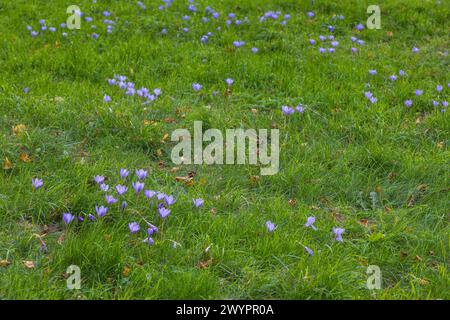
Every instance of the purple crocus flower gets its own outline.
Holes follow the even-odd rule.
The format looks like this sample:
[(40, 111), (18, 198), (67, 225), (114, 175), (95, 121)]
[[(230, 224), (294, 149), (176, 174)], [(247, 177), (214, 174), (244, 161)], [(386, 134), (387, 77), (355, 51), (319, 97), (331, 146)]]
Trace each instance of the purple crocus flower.
[(33, 188), (37, 190), (38, 189), (40, 189), (43, 185), (43, 180), (38, 178), (34, 178), (36, 179), (32, 179), (32, 184)]
[(446, 109), (448, 106), (448, 101), (443, 101), (441, 102), (442, 106), (444, 106)]
[(133, 234), (139, 231), (140, 229), (140, 227), (138, 223), (136, 222), (132, 222), (128, 224), (129, 228), (129, 229), (132, 234)]
[(237, 48), (241, 47), (245, 45), (245, 42), (243, 41), (233, 41), (233, 44), (235, 48)]
[(230, 78), (228, 78), (225, 80), (228, 86), (231, 86), (234, 82), (234, 80)]
[(108, 208), (103, 206), (98, 207), (97, 205), (95, 208), (98, 216), (101, 217), (105, 216), (108, 211)]
[(315, 15), (315, 13), (311, 11), (310, 10), (307, 14), (309, 18), (313, 18)]
[(251, 49), (254, 54), (258, 53), (259, 49), (255, 47), (254, 47)]
[(352, 53), (356, 53), (357, 52), (357, 48), (353, 47), (351, 49)]
[(123, 201), (121, 205), (121, 208), (122, 212), (126, 209), (127, 205), (126, 201)]
[(168, 196), (164, 197), (164, 200), (167, 205), (168, 206), (169, 206), (173, 205), (176, 201), (172, 195), (166, 195)]
[(138, 193), (142, 191), (144, 187), (144, 183), (142, 183), (138, 181), (137, 182), (132, 184), (133, 188), (135, 189), (136, 193)]
[(112, 101), (111, 97), (107, 95), (104, 95), (103, 101), (106, 103), (108, 103)]
[(361, 24), (356, 25), (356, 27), (355, 27), (358, 31), (362, 31), (364, 29), (364, 25), (360, 23)]
[(410, 99), (404, 101), (404, 105), (407, 107), (411, 107), (413, 103), (414, 102)]
[(295, 111), (294, 108), (287, 106), (282, 106), (282, 113), (286, 116), (292, 115)]
[(377, 98), (376, 97), (372, 97), (368, 100), (373, 104), (375, 104), (377, 102)]
[(332, 230), (335, 235), (336, 242), (337, 241), (343, 242), (341, 241), (343, 241), (342, 236), (342, 235), (345, 231), (345, 229), (341, 228), (332, 227), (334, 228)]
[(94, 217), (91, 213), (90, 215), (89, 213), (88, 218), (90, 221), (94, 221), (95, 219), (95, 215)]
[(153, 234), (158, 232), (158, 228), (152, 224), (151, 223), (147, 223), (148, 225), (147, 233), (149, 237), (150, 236), (153, 235)]
[(95, 182), (100, 185), (103, 184), (104, 180), (105, 182), (105, 178), (104, 176), (100, 176), (98, 175), (94, 177)]
[(377, 73), (378, 72), (374, 69), (370, 69), (372, 70), (369, 70), (369, 74), (372, 75), (376, 75)]
[(311, 256), (314, 256), (314, 254), (313, 250), (309, 248), (306, 246), (304, 246), (305, 251)]
[(412, 52), (415, 53), (419, 52), (419, 48), (418, 48), (414, 46), (412, 49)]
[(307, 218), (307, 222), (305, 223), (305, 227), (311, 227), (311, 229), (316, 230), (318, 229), (313, 225), (315, 222), (316, 218), (312, 216), (311, 216)]
[(170, 210), (165, 208), (166, 207), (160, 207), (158, 210), (159, 213), (162, 219), (164, 219), (170, 214)]
[(81, 222), (84, 222), (84, 218), (82, 216), (78, 216), (78, 220)]
[(330, 53), (334, 53), (335, 51), (335, 49), (333, 48), (328, 48), (328, 52)]
[(146, 177), (148, 173), (146, 170), (140, 169), (138, 170), (136, 170), (136, 174), (139, 180), (144, 180)]
[(166, 194), (161, 192), (157, 192), (157, 199), (160, 200), (164, 199), (166, 196)]
[(103, 192), (107, 192), (109, 189), (109, 185), (107, 185), (103, 183), (103, 184), (100, 185), (100, 188)]
[(337, 41), (332, 41), (331, 44), (333, 47), (337, 47), (339, 44), (339, 42)]
[(70, 213), (64, 213), (63, 216), (63, 220), (65, 223), (67, 225), (74, 220), (75, 217)]
[(320, 49), (319, 47), (319, 51), (322, 55), (323, 54), (326, 52), (326, 49), (321, 47)]
[(268, 232), (272, 232), (274, 231), (276, 227), (274, 223), (269, 220), (270, 221), (266, 221), (266, 227), (268, 231)]
[(433, 99), (433, 103), (432, 101), (434, 107), (438, 107), (439, 106), (439, 102), (434, 100)]
[(152, 237), (148, 237), (144, 239), (143, 242), (147, 243), (149, 245), (153, 245), (154, 243), (154, 239)]
[(195, 91), (199, 91), (203, 88), (201, 84), (197, 83), (193, 83), (192, 86), (193, 90)]
[(436, 88), (437, 91), (440, 92), (443, 90), (443, 86), (441, 85), (437, 85)]
[(326, 37), (322, 35), (320, 35), (319, 38), (323, 43), (326, 39)]
[(125, 178), (128, 177), (129, 173), (130, 172), (126, 169), (122, 168), (120, 170), (120, 175), (123, 180)]
[(105, 195), (105, 198), (108, 205), (110, 205), (115, 203), (119, 200), (115, 199), (112, 195)]
[(300, 104), (298, 104), (297, 108), (296, 106), (296, 111), (299, 113), (303, 114), (305, 112), (305, 108)]
[(395, 75), (391, 75), (390, 78), (391, 81), (396, 81), (397, 80), (397, 76)]
[(193, 199), (193, 203), (195, 207), (199, 208), (203, 206), (204, 202), (204, 200), (200, 198), (196, 198), (198, 199)]
[(144, 193), (146, 197), (146, 198), (150, 199), (151, 198), (155, 195), (156, 195), (157, 192), (156, 192), (152, 190), (145, 190)]
[(120, 196), (126, 193), (127, 189), (127, 187), (125, 186), (123, 186), (119, 184), (119, 185), (116, 186), (116, 190), (118, 195)]
[(310, 45), (314, 45), (316, 41), (313, 39), (309, 39), (309, 41)]
[(39, 239), (41, 244), (40, 249), (39, 247), (39, 251), (40, 253), (44, 252), (42, 253), (46, 254), (48, 253), (48, 248), (45, 242), (41, 239)]
[(406, 74), (404, 70), (400, 70), (399, 73), (399, 75), (403, 77), (403, 76), (407, 75)]
[(415, 91), (415, 95), (418, 96), (422, 95), (423, 94), (423, 90), (417, 89)]

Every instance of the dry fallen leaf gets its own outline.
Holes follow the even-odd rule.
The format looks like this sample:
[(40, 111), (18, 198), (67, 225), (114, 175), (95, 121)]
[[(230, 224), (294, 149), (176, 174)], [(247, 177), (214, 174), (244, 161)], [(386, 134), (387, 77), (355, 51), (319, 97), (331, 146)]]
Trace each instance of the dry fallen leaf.
[(4, 161), (3, 168), (4, 170), (8, 170), (12, 169), (13, 165), (11, 161), (6, 157)]
[(62, 234), (58, 237), (57, 242), (58, 244), (62, 245), (65, 239), (65, 238), (64, 234)]
[(124, 277), (128, 277), (131, 271), (131, 269), (127, 266), (125, 266), (123, 271), (122, 273)]
[(26, 163), (32, 162), (32, 160), (27, 154), (23, 153), (21, 153), (19, 157), (19, 160)]
[(25, 130), (27, 129), (25, 125), (23, 124), (19, 124), (15, 126), (14, 126), (12, 130), (15, 135), (20, 135), (27, 131)]
[(440, 141), (442, 142), (438, 142), (437, 145), (438, 148), (443, 149), (444, 145), (444, 141)]
[(297, 200), (295, 199), (289, 199), (288, 202), (289, 205), (294, 206), (297, 204)]
[(368, 227), (369, 225), (369, 220), (364, 218), (362, 220), (361, 218), (358, 222), (359, 224), (365, 227)]
[(23, 261), (23, 265), (24, 264), (26, 268), (31, 269), (35, 267), (34, 262), (32, 261)]
[(11, 262), (5, 259), (1, 260), (0, 261), (0, 267), (6, 267), (11, 264)]
[(196, 266), (200, 269), (204, 269), (208, 268), (212, 263), (213, 261), (212, 257), (211, 259), (204, 261), (198, 262), (200, 263)]

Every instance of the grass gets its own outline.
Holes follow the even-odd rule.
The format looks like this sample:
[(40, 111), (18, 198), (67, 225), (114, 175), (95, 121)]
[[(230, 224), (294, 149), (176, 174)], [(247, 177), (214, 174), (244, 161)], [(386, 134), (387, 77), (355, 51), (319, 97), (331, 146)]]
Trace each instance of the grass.
[[(355, 25), (366, 21), (368, 1), (268, 1), (199, 1), (197, 14), (187, 12), (187, 1), (175, 1), (168, 10), (158, 11), (159, 2), (144, 1), (148, 9), (144, 11), (132, 1), (78, 1), (77, 5), (93, 22), (82, 21), (81, 29), (64, 38), (58, 23), (66, 21), (68, 1), (18, 1), (0, 2), (0, 161), (6, 169), (0, 169), (0, 299), (422, 299), (449, 299), (449, 218), (449, 114), (433, 107), (432, 100), (448, 100), (448, 29), (449, 3), (417, 0), (380, 1), (382, 29), (357, 31)], [(178, 128), (192, 129), (194, 120), (202, 120), (204, 129), (211, 128), (278, 128), (280, 132), (280, 172), (274, 176), (260, 176), (258, 165), (185, 165), (174, 172), (170, 154), (175, 143), (163, 137)], [(178, 199), (164, 225), (142, 195), (137, 198), (129, 184), (126, 212), (120, 213), (119, 204), (112, 206), (105, 220), (63, 225), (62, 213), (93, 214), (96, 206), (105, 202), (92, 178), (104, 174), (112, 187), (119, 182), (119, 168), (149, 169), (146, 187), (175, 195)], [(124, 74), (139, 87), (162, 88), (162, 97), (144, 107), (139, 97), (129, 97), (106, 82), (116, 74)], [(142, 243), (143, 233), (131, 236), (127, 224), (145, 217), (160, 228), (151, 247)], [(339, 44), (334, 54), (319, 54), (319, 34), (328, 36), (330, 23)], [(81, 290), (67, 290), (65, 270), (73, 263), (81, 268)], [(367, 290), (367, 265), (378, 265), (382, 273), (382, 290)], [(286, 26), (271, 20), (260, 23), (257, 19), (270, 9), (292, 14)], [(37, 29), (39, 19), (45, 19), (59, 30), (31, 38), (27, 25)], [(281, 105), (307, 104), (304, 115), (282, 116)], [(225, 15), (232, 12), (251, 21), (240, 26), (225, 27)], [(117, 21), (112, 34), (106, 35), (102, 12), (108, 9)], [(207, 3), (221, 15), (219, 19), (201, 23)], [(331, 230), (335, 226), (345, 228), (344, 243), (335, 242)], [(317, 232), (304, 227), (307, 216), (316, 216)], [(44, 188), (35, 190), (30, 186), (32, 177), (44, 178)], [(185, 184), (174, 179), (196, 172), (191, 184)], [(388, 77), (402, 69), (408, 74), (392, 83)], [(235, 79), (230, 97), (226, 93), (225, 78)], [(267, 233), (265, 221), (271, 220), (278, 226), (274, 233)], [(363, 94), (369, 89), (379, 101), (372, 105)], [(193, 208), (192, 198), (204, 198), (203, 209)], [(40, 252), (39, 235), (47, 243), (48, 255)], [(214, 34), (205, 45), (200, 42), (200, 37), (210, 31)], [(362, 47), (350, 42), (351, 35), (366, 41)], [(204, 85), (200, 94), (191, 89), (194, 81)], [(237, 39), (247, 43), (237, 50), (232, 44)], [(314, 250), (314, 258), (305, 253), (304, 245)], [(414, 97), (414, 89), (424, 89), (423, 96)], [(110, 104), (103, 103), (105, 93), (113, 98)], [(35, 268), (27, 268), (22, 261), (33, 261)], [(414, 106), (407, 108), (402, 103), (411, 98)], [(306, 11), (315, 11), (315, 19), (307, 18)], [(310, 37), (318, 41), (312, 48), (307, 41)], [(101, 36), (96, 41), (89, 36), (95, 31)], [(377, 69), (377, 76), (369, 76), (368, 69)], [(445, 87), (440, 94), (435, 89), (437, 83)], [(192, 20), (184, 22), (180, 17), (189, 14)], [(358, 54), (350, 53), (351, 46), (358, 47)], [(258, 54), (251, 53), (251, 47), (259, 47)], [(331, 18), (342, 13), (344, 20)], [(412, 54), (413, 45), (421, 50)]]

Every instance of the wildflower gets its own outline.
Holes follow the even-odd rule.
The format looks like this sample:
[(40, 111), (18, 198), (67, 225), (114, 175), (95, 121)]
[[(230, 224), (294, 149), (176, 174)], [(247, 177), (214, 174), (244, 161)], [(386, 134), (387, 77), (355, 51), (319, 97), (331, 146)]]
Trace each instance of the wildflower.
[(203, 206), (204, 202), (204, 200), (200, 198), (196, 199), (193, 199), (193, 203), (195, 207), (199, 208)]
[(225, 80), (228, 86), (231, 86), (234, 82), (234, 80), (230, 78), (228, 78)]
[(438, 107), (439, 106), (439, 102), (434, 100), (433, 101), (433, 105), (434, 107)]
[(369, 99), (373, 97), (373, 94), (369, 91), (364, 93), (366, 98)]
[(146, 238), (142, 241), (148, 244), (149, 245), (153, 245), (154, 243), (154, 239), (151, 237), (147, 237), (149, 238)]
[(167, 205), (168, 206), (169, 206), (173, 205), (176, 201), (172, 195), (166, 195), (164, 198), (164, 200)]
[(93, 33), (92, 36), (93, 39), (98, 39), (99, 37), (100, 36), (96, 33)]
[(397, 80), (397, 76), (395, 75), (391, 75), (390, 78), (391, 81), (396, 81)]
[(112, 195), (105, 195), (105, 198), (108, 205), (110, 205), (115, 203), (119, 200), (115, 199)]
[(158, 209), (160, 215), (162, 219), (164, 219), (170, 214), (170, 210), (163, 207), (162, 207)]
[(377, 98), (376, 97), (372, 97), (368, 100), (373, 104), (377, 102)]
[(314, 45), (315, 44), (315, 40), (313, 39), (309, 39), (309, 41), (310, 45)]
[(81, 222), (84, 222), (84, 218), (82, 216), (78, 216), (78, 220)]
[(146, 170), (140, 169), (135, 171), (136, 175), (137, 176), (139, 180), (144, 180), (146, 177), (148, 173)]
[(316, 218), (312, 216), (311, 216), (307, 218), (307, 222), (305, 223), (305, 227), (311, 227), (311, 229), (316, 230), (318, 229), (313, 225), (315, 222)]
[(362, 31), (364, 29), (364, 25), (360, 23), (361, 24), (356, 25), (356, 27), (355, 27), (358, 31)]
[(321, 47), (320, 49), (319, 47), (319, 52), (323, 54), (324, 53), (326, 52), (326, 49)]
[(415, 91), (415, 95), (418, 96), (422, 95), (423, 94), (423, 90), (417, 89)]
[(360, 39), (358, 40), (357, 41), (358, 45), (362, 46), (364, 43), (364, 41)]
[(95, 215), (94, 217), (91, 213), (90, 215), (89, 213), (88, 218), (90, 221), (94, 221), (95, 219)]
[(109, 189), (109, 185), (107, 185), (103, 183), (103, 184), (100, 185), (100, 188), (103, 192), (107, 192)]
[(233, 44), (235, 48), (237, 48), (241, 47), (245, 45), (245, 42), (243, 41), (233, 41)]
[(376, 73), (378, 72), (374, 69), (370, 69), (372, 70), (369, 70), (369, 74), (374, 75), (378, 74)]
[(104, 95), (103, 101), (106, 103), (113, 101), (112, 100), (110, 96), (106, 95)]
[(63, 216), (63, 220), (67, 225), (74, 220), (75, 217), (70, 213), (64, 213)]
[(436, 91), (441, 92), (443, 90), (443, 86), (441, 85), (437, 85), (436, 87)]
[(39, 247), (39, 251), (40, 253), (44, 252), (42, 253), (46, 254), (48, 253), (48, 247), (47, 247), (45, 242), (41, 239), (39, 239), (41, 244), (40, 249)]
[(296, 111), (299, 113), (303, 114), (305, 110), (305, 108), (300, 104), (296, 107)]
[(322, 42), (326, 40), (326, 37), (322, 35), (320, 35), (319, 38)]
[(268, 232), (272, 232), (274, 231), (276, 227), (274, 223), (269, 220), (270, 221), (266, 221), (266, 227), (268, 231)]
[(129, 228), (129, 229), (132, 234), (133, 234), (139, 231), (140, 229), (140, 227), (138, 223), (136, 222), (132, 222), (128, 224)]
[(164, 199), (166, 196), (166, 194), (161, 192), (157, 192), (157, 199), (160, 200)]
[(95, 182), (100, 185), (103, 184), (104, 180), (105, 182), (105, 178), (104, 176), (100, 176), (98, 175), (94, 177)]
[(97, 215), (100, 217), (101, 217), (105, 216), (108, 211), (108, 208), (103, 206), (98, 207), (98, 206), (95, 207)]
[(313, 250), (312, 250), (306, 246), (304, 246), (305, 251), (311, 256), (314, 256), (314, 254)]
[(258, 53), (259, 49), (255, 47), (254, 47), (251, 49), (254, 54)]
[(150, 237), (153, 234), (158, 232), (158, 228), (150, 223), (147, 223), (148, 225), (147, 233)]
[(127, 188), (126, 186), (123, 186), (119, 184), (119, 185), (116, 186), (116, 189), (117, 193), (119, 196), (124, 194), (125, 192), (126, 194)]
[(352, 53), (356, 53), (357, 52), (357, 48), (353, 47), (351, 49)]
[(330, 53), (334, 53), (335, 51), (335, 49), (333, 48), (328, 48), (328, 52)]
[(123, 177), (123, 179), (127, 177), (128, 177), (129, 173), (130, 172), (126, 169), (121, 168), (120, 171), (120, 175), (122, 179)]
[(336, 241), (340, 241), (341, 242), (343, 241), (342, 236), (342, 235), (345, 231), (345, 229), (341, 228), (332, 227), (334, 228), (332, 229), (334, 234), (335, 234), (335, 237)]
[(32, 179), (32, 184), (33, 188), (37, 190), (38, 189), (40, 189), (43, 185), (43, 180), (38, 178), (34, 178), (36, 179)]
[(144, 187), (144, 183), (142, 183), (138, 181), (138, 182), (132, 184), (133, 188), (135, 189), (136, 193), (138, 193), (142, 191)]
[(315, 13), (311, 11), (310, 11), (307, 13), (308, 17), (313, 18), (315, 15)]
[(412, 100), (409, 99), (404, 101), (404, 105), (407, 107), (411, 107), (413, 103)]
[(443, 105), (446, 109), (448, 106), (448, 101), (442, 101), (441, 105), (442, 103), (442, 107)]
[(198, 83), (194, 83), (193, 82), (192, 87), (194, 91), (199, 91), (203, 88), (202, 85), (201, 85)]
[(31, 31), (31, 35), (32, 37), (36, 37), (38, 34), (38, 32), (36, 31)]
[(153, 197), (156, 193), (155, 191), (151, 190), (145, 190), (144, 193), (146, 197), (147, 198), (149, 199)]
[(415, 53), (419, 52), (419, 48), (418, 48), (414, 46), (412, 49), (412, 52)]
[(406, 74), (404, 70), (400, 70), (399, 73), (400, 76), (405, 76)]
[(292, 115), (294, 113), (294, 109), (292, 107), (286, 106), (282, 106), (282, 113), (287, 116)]
[(339, 43), (338, 41), (332, 41), (331, 44), (333, 47), (337, 47)]

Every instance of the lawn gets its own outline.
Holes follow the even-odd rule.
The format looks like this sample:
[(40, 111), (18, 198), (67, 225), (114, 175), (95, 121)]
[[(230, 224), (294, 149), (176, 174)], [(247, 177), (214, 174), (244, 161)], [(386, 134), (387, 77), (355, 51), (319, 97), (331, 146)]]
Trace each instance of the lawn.
[[(449, 299), (449, 127), (449, 29), (450, 3), (445, 1), (396, 0), (376, 2), (381, 11), (381, 29), (368, 29), (366, 9), (373, 1), (222, 0), (125, 1), (1, 0), (0, 6), (0, 299)], [(175, 164), (171, 152), (178, 142), (171, 139), (173, 131), (184, 128), (193, 133), (195, 121), (202, 121), (203, 131), (216, 128), (225, 135), (227, 129), (279, 130), (279, 166), (277, 174), (261, 175), (262, 164)], [(80, 29), (68, 30), (66, 8), (74, 3), (81, 9)], [(70, 265), (80, 268), (80, 289), (70, 289)], [(380, 269), (380, 287), (368, 288), (371, 266)]]

